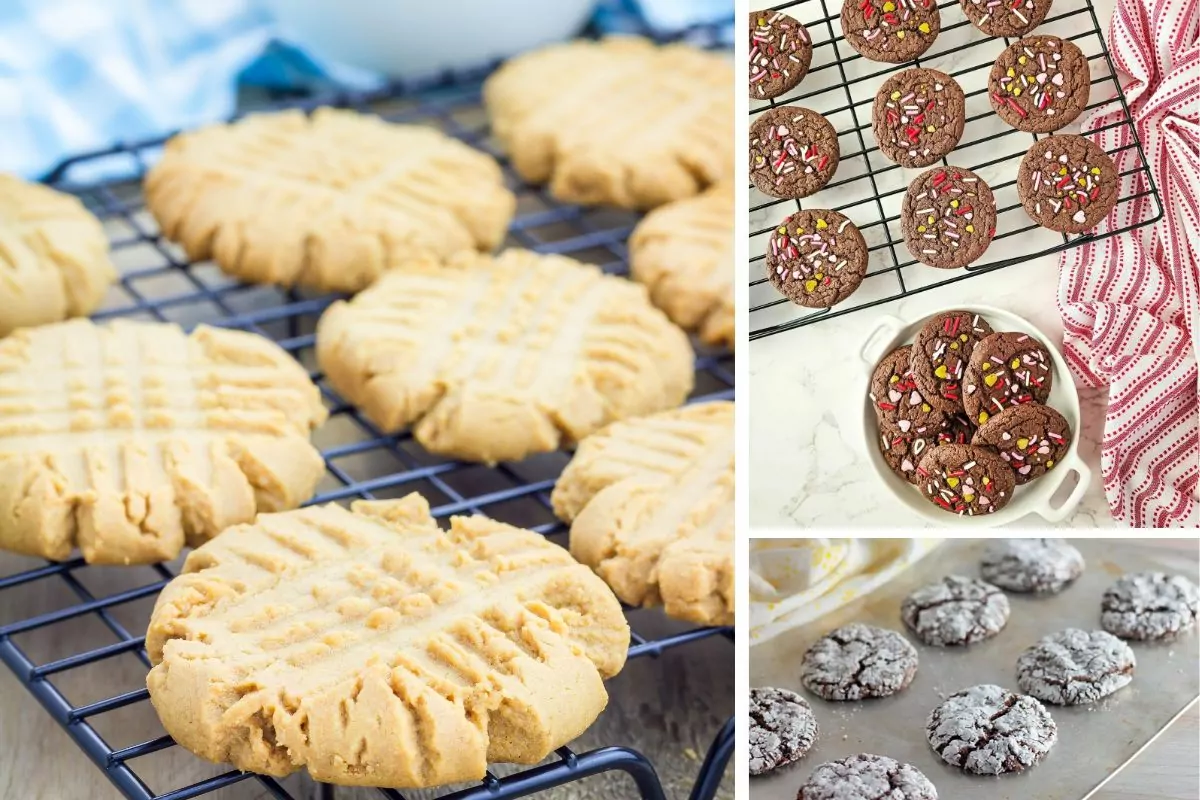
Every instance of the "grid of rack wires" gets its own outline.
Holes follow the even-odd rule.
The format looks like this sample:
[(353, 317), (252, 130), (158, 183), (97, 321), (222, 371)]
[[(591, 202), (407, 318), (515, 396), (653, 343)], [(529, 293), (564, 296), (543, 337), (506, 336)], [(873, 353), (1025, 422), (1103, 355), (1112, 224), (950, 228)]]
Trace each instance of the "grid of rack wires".
[[(337, 298), (241, 284), (224, 277), (212, 264), (190, 264), (176, 247), (162, 239), (144, 208), (139, 181), (164, 140), (120, 144), (106, 151), (71, 158), (47, 177), (48, 184), (76, 193), (110, 230), (115, 226), (129, 232), (110, 241), (115, 256), (132, 247), (151, 254), (149, 265), (123, 271), (117, 291), (125, 301), (94, 315), (98, 319), (117, 317), (218, 325), (254, 332), (272, 339), (310, 369), (331, 411), (324, 429), (335, 428), (343, 441), (321, 446), (327, 473), (311, 503), (392, 497), (419, 490), (430, 502), (438, 519), (454, 514), (483, 514), (563, 540), (563, 527), (550, 512), (549, 495), (569, 455), (558, 453), (489, 468), (435, 457), (422, 450), (407, 433), (386, 436), (332, 391), (313, 367), (314, 325), (321, 312)], [(99, 716), (149, 700), (144, 687), (81, 705), (73, 705), (54, 683), (64, 673), (131, 653), (148, 668), (143, 636), (119, 620), (115, 612), (125, 604), (154, 597), (174, 575), (169, 565), (155, 565), (150, 581), (97, 597), (86, 585), (89, 567), (78, 558), (0, 577), (0, 608), (11, 590), (44, 581), (61, 581), (75, 600), (66, 607), (0, 626), (0, 658), (78, 745), (125, 795), (136, 800), (180, 800), (201, 796), (245, 780), (257, 781), (268, 796), (280, 799), (293, 797), (276, 779), (232, 770), (185, 786), (156, 792), (138, 775), (138, 759), (176, 746), (168, 735), (113, 749), (92, 723)], [(495, 156), (503, 164), (508, 184), (518, 196), (518, 210), (505, 245), (567, 255), (599, 265), (608, 273), (628, 272), (626, 240), (637, 218), (631, 213), (573, 207), (556, 202), (544, 189), (524, 184), (489, 139), (479, 91), (483, 70), (369, 94), (343, 94), (317, 102), (309, 101), (278, 104), (310, 110), (317, 105), (333, 105), (377, 113), (390, 121), (433, 125)], [(565, 746), (540, 765), (501, 776), (489, 773), (482, 783), (439, 796), (454, 799), (518, 797), (615, 769), (630, 775), (643, 799), (664, 800), (664, 790), (652, 762), (635, 749), (612, 745), (578, 754)], [(112, 643), (43, 663), (34, 663), (18, 644), (20, 635), (57, 626), (90, 614), (111, 632)], [(733, 355), (697, 345), (696, 386), (690, 402), (733, 398)], [(641, 635), (633, 625), (629, 659), (651, 657), (716, 636), (733, 642), (732, 628), (679, 626), (663, 635)], [(691, 800), (708, 800), (715, 795), (733, 749), (733, 719), (717, 732), (692, 785)], [(122, 169), (125, 177), (83, 185), (72, 178), (80, 170), (89, 171), (102, 162), (100, 169)], [(384, 473), (364, 474), (355, 464), (365, 456), (392, 464)], [(167, 277), (183, 290), (165, 294), (155, 289)], [(379, 796), (402, 800), (401, 792), (384, 788)], [(331, 798), (335, 789), (321, 785), (317, 791)]]
[[(1127, 127), (1130, 144), (1108, 151), (1110, 156), (1132, 148), (1138, 156), (1120, 175), (1125, 185), (1134, 187), (1118, 196), (1118, 206), (1127, 222), (1099, 234), (1066, 235), (1042, 229), (1026, 216), (1015, 193), (1019, 161), (1031, 144), (1047, 134), (1030, 134), (1007, 127), (991, 110), (986, 82), (994, 59), (1016, 39), (986, 37), (969, 23), (955, 0), (939, 3), (942, 28), (931, 49), (910, 64), (885, 64), (864, 59), (841, 36), (840, 3), (833, 0), (818, 3), (793, 1), (772, 6), (804, 22), (813, 44), (812, 67), (797, 88), (776, 99), (750, 102), (751, 123), (763, 111), (776, 106), (802, 105), (823, 114), (839, 133), (841, 162), (829, 185), (803, 201), (771, 198), (750, 186), (750, 340), (758, 339), (872, 307), (1151, 224), (1162, 217), (1162, 206), (1091, 0), (1057, 0), (1035, 34), (1053, 34), (1077, 44), (1087, 59), (1091, 73), (1090, 101), (1077, 123), (1100, 107), (1120, 108), (1120, 117), (1093, 130), (1102, 132)], [(876, 91), (889, 75), (907, 66), (934, 68), (947, 73), (962, 85), (966, 98), (964, 133), (956, 149), (940, 162), (983, 172), (996, 197), (998, 216), (996, 241), (1020, 236), (1020, 255), (1002, 255), (995, 245), (980, 260), (960, 270), (933, 269), (911, 258), (902, 236), (898, 210), (908, 182), (918, 171), (905, 170), (882, 156), (872, 133), (872, 107)], [(865, 236), (869, 252), (868, 273), (855, 293), (831, 309), (807, 309), (783, 298), (765, 278), (763, 262), (768, 235), (786, 216), (804, 207), (834, 209), (847, 215)]]

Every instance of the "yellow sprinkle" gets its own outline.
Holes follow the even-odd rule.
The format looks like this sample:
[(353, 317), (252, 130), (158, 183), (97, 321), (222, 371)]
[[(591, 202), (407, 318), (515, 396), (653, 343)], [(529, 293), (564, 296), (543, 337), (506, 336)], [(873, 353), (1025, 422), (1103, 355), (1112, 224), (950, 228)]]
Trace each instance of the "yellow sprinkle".
[(918, 29), (921, 33), (928, 34), (930, 33), (931, 29), (929, 24), (925, 22), (919, 23)]
[(1006, 75), (1011, 78), (1015, 76), (1015, 72), (1014, 68), (1010, 67), (1007, 71)]
[(898, 375), (894, 375), (889, 379), (889, 383), (897, 383), (900, 379)]
[(809, 280), (805, 282), (805, 287), (806, 291), (810, 292), (814, 291), (817, 285), (817, 281), (813, 279), (809, 279)]
[(1086, 186), (1086, 183), (1084, 178), (1081, 177), (1077, 179), (1077, 183), (1081, 186)]
[(1012, 91), (1013, 96), (1016, 97), (1020, 96), (1021, 92), (1022, 91), (1020, 87), (1014, 87)]
[(989, 414), (985, 411), (981, 411), (979, 415), (978, 420), (979, 424), (983, 424), (989, 418)]
[(951, 208), (958, 208), (959, 206), (959, 201), (956, 199), (951, 199), (950, 204)]
[(756, 164), (760, 164), (764, 162), (764, 157), (760, 155), (756, 155), (755, 160)]
[(1061, 167), (1058, 173), (1061, 177), (1061, 175), (1066, 175), (1067, 173), (1067, 168), (1065, 167)]
[(927, 223), (931, 225), (935, 222), (936, 217), (933, 215), (929, 215), (928, 220), (927, 218)]
[(920, 233), (924, 233), (927, 229), (928, 228), (924, 225), (918, 225), (917, 230)]
[(975, 495), (970, 493), (963, 493), (963, 500), (966, 502), (970, 502), (974, 500)]
[(932, 133), (936, 130), (935, 126), (931, 124), (927, 126), (927, 131)]
[(896, 35), (898, 39), (903, 39), (905, 36), (905, 31), (903, 30), (899, 30)]
[(1024, 55), (1018, 57), (1018, 64), (1023, 65), (1028, 61)]
[(963, 333), (964, 334), (960, 334), (959, 339), (964, 342), (967, 342), (969, 338), (967, 334)]
[(985, 476), (982, 479), (982, 484), (985, 486), (989, 485), (991, 482), (989, 477)]
[(883, 4), (883, 10), (885, 13), (889, 13), (895, 10), (895, 4), (889, 0)]
[(890, 95), (890, 99), (894, 100), (898, 100), (900, 98), (901, 94), (899, 91), (895, 91)]
[(1029, 442), (1027, 438), (1022, 437), (1017, 439), (1017, 447), (1022, 450), (1027, 448)]
[(943, 364), (937, 367), (934, 372), (935, 376), (943, 380), (948, 378), (948, 371), (946, 366)]
[(1010, 365), (1014, 369), (1019, 368), (1020, 364), (1020, 358), (1014, 358)]
[(817, 230), (825, 230), (828, 226), (825, 220), (818, 218), (816, 225)]
[(965, 231), (969, 233), (973, 233), (974, 232), (974, 228), (972, 224), (967, 224), (965, 227)]
[(777, 233), (781, 235), (786, 235), (787, 231), (786, 226), (782, 226), (777, 229)]
[(823, 273), (819, 272), (815, 274), (815, 279), (819, 280), (823, 279), (824, 275)]
[(1089, 171), (1094, 175), (1099, 175), (1100, 173), (1100, 169), (1095, 167), (1094, 167)]
[(987, 386), (990, 387), (994, 386), (1000, 376), (997, 374), (989, 374), (984, 377), (984, 381)]
[(1052, 469), (1055, 463), (1053, 460), (1048, 460), (1046, 464), (1046, 468), (1047, 470)]
[(922, 403), (921, 407), (923, 412), (928, 412), (932, 409), (931, 408), (927, 403)]
[(947, 485), (951, 488), (956, 488), (959, 484), (959, 478), (951, 476), (946, 479)]
[(796, 234), (801, 234), (805, 233), (804, 229), (798, 227), (796, 230)]

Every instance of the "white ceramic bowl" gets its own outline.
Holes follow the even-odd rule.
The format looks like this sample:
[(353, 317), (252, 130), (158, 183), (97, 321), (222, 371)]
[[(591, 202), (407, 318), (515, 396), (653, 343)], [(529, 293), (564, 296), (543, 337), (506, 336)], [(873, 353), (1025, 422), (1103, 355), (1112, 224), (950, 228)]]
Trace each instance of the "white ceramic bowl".
[[(1078, 454), (1080, 411), (1078, 394), (1063, 357), (1050, 338), (1030, 322), (1008, 311), (987, 306), (961, 305), (934, 312), (912, 322), (891, 316), (882, 317), (865, 339), (859, 354), (864, 366), (863, 411), (863, 441), (868, 457), (880, 480), (897, 500), (923, 519), (934, 524), (984, 528), (1002, 525), (1034, 512), (1050, 523), (1062, 521), (1078, 506), (1090, 482), (1091, 472)], [(969, 517), (947, 513), (925, 499), (916, 488), (892, 471), (880, 452), (876, 416), (868, 397), (871, 376), (877, 363), (888, 353), (900, 346), (911, 343), (923, 323), (934, 314), (958, 309), (978, 313), (988, 320), (995, 331), (1020, 331), (1037, 337), (1048, 349), (1053, 363), (1054, 381), (1048, 404), (1061, 413), (1070, 424), (1073, 435), (1067, 455), (1053, 471), (1030, 483), (1016, 488), (1013, 497), (1005, 507), (995, 513)], [(1078, 482), (1060, 506), (1051, 506), (1051, 499), (1072, 473), (1078, 474)]]
[(412, 0), (271, 0), (270, 6), (287, 34), (296, 36), (297, 44), (311, 49), (318, 56), (401, 79), (426, 77), (446, 69), (463, 69), (482, 66), (491, 61), (577, 35), (591, 15), (596, 0), (523, 0), (519, 4), (490, 0), (460, 0), (450, 3), (416, 2)]

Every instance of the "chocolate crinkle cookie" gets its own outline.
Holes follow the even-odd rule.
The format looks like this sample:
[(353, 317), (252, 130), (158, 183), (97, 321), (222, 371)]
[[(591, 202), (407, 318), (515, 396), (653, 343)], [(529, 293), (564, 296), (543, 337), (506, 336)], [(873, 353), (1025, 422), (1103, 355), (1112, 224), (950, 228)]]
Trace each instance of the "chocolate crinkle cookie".
[(870, 754), (860, 754), (820, 765), (813, 772), (809, 779), (799, 790), (797, 800), (938, 800), (937, 791), (928, 778), (915, 767), (888, 757)]
[(1019, 592), (1054, 593), (1060, 592), (1081, 575), (1085, 566), (1084, 558), (1076, 548), (1061, 538), (1018, 538), (992, 540), (984, 551), (981, 564), (981, 574), (984, 579), (1004, 589)]
[(751, 689), (749, 714), (750, 722), (748, 733), (749, 767), (751, 775), (759, 775), (797, 760), (807, 753), (816, 739), (818, 728), (811, 708), (806, 700), (796, 693), (783, 689), (765, 687)]
[(1026, 695), (1018, 695), (996, 685), (977, 685), (950, 696), (930, 714), (927, 725), (927, 735), (930, 745), (947, 763), (972, 773), (984, 775), (998, 775), (1021, 771), (1036, 764), (1053, 746), (1057, 738), (1057, 727), (1051, 715), (1037, 699)]
[(1160, 572), (1142, 572), (1124, 575), (1105, 591), (1101, 604), (1101, 621), (1104, 629), (1124, 639), (1143, 640), (1172, 640), (1195, 625), (1199, 601), (1197, 586), (1185, 577), (1176, 575), (1170, 576)]
[(1017, 662), (1017, 677), (1019, 688), (1040, 700), (1061, 705), (1073, 705), (1093, 702), (1115, 692), (1131, 682), (1136, 664), (1134, 653), (1125, 642), (1104, 631), (1087, 631), (1071, 628), (1044, 637), (1020, 656)]
[(926, 644), (934, 646), (951, 646), (964, 645), (990, 638), (999, 632), (1007, 622), (1010, 610), (1007, 598), (995, 585), (973, 578), (951, 574), (940, 580), (917, 589), (907, 596), (900, 607), (903, 621)]
[(806, 688), (826, 700), (856, 700), (889, 696), (902, 690), (910, 684), (917, 670), (918, 662), (917, 650), (902, 636), (891, 630), (855, 623), (836, 629), (815, 642), (804, 655), (801, 678)]

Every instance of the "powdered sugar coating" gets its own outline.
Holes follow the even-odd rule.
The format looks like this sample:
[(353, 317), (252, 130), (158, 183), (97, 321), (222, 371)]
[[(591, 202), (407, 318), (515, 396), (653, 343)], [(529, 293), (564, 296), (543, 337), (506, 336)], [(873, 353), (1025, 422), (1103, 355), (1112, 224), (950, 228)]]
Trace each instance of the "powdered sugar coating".
[(976, 774), (995, 775), (1021, 771), (1037, 763), (1053, 746), (1057, 738), (1057, 726), (1047, 710), (1037, 699), (1026, 695), (1018, 695), (998, 686), (985, 684), (972, 687), (952, 695), (931, 712), (927, 725), (927, 735), (930, 745), (947, 763)]
[(984, 579), (1004, 589), (1021, 592), (1057, 593), (1079, 577), (1085, 568), (1084, 558), (1078, 550), (1061, 538), (1020, 538), (992, 540), (986, 548), (981, 561), (981, 574)]
[(914, 647), (901, 635), (891, 630), (855, 623), (834, 630), (814, 643), (805, 654), (802, 667), (802, 680), (806, 688), (826, 700), (856, 700), (893, 695), (908, 686), (917, 670), (918, 654)]
[(938, 800), (937, 791), (928, 778), (915, 767), (888, 757), (870, 754), (858, 754), (838, 761), (828, 762), (817, 767), (808, 780), (800, 789), (797, 800)]
[(1010, 610), (1007, 598), (996, 586), (981, 580), (964, 576), (951, 575), (915, 590), (902, 603), (901, 614), (905, 623), (924, 643), (935, 646), (952, 646), (969, 644), (989, 638), (999, 632), (1007, 622)]
[(1113, 693), (1132, 681), (1136, 660), (1134, 653), (1125, 642), (1103, 631), (1087, 631), (1071, 628), (1048, 635), (1024, 652), (1017, 660), (1017, 681), (1022, 690), (1042, 700), (1061, 705), (1090, 703)]
[(751, 775), (758, 775), (797, 760), (807, 753), (814, 743), (818, 728), (811, 708), (804, 698), (789, 690), (766, 687), (751, 689), (748, 738), (749, 752), (749, 768)]
[(1194, 626), (1200, 601), (1196, 585), (1182, 576), (1169, 576), (1159, 571), (1125, 574), (1104, 592), (1101, 604), (1101, 621), (1104, 629), (1122, 638), (1138, 640), (1171, 640)]

